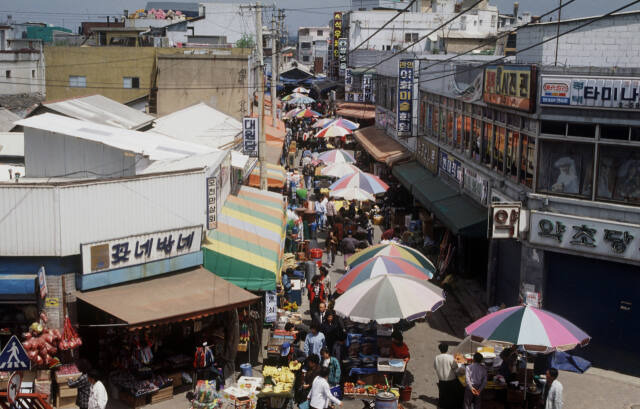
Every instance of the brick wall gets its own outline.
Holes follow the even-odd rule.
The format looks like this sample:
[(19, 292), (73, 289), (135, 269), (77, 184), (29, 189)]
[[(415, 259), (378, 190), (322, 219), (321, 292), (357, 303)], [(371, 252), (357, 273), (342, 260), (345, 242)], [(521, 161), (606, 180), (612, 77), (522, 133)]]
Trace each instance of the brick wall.
[[(639, 13), (621, 14), (603, 19), (559, 38), (558, 61), (558, 66), (599, 67), (640, 67), (640, 42), (637, 37), (640, 32), (640, 12)], [(546, 39), (553, 38), (557, 33), (557, 24), (540, 24), (521, 29), (517, 33), (517, 49), (521, 50)], [(555, 59), (556, 39), (516, 55), (517, 61), (521, 63), (533, 63), (545, 65), (554, 65)], [(563, 23), (560, 27), (560, 34), (587, 22), (586, 18), (576, 21)]]

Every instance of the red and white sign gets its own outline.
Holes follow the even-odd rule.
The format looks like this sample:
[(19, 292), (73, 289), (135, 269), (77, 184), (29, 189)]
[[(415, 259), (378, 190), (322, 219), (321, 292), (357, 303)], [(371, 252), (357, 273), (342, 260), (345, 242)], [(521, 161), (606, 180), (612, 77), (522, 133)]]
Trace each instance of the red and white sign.
[(494, 203), (492, 206), (492, 239), (504, 239), (519, 238), (519, 230), (521, 211), (521, 203)]
[(8, 403), (11, 404), (15, 403), (18, 395), (20, 391), (22, 378), (21, 374), (19, 372), (15, 372), (10, 376), (8, 384), (7, 395)]

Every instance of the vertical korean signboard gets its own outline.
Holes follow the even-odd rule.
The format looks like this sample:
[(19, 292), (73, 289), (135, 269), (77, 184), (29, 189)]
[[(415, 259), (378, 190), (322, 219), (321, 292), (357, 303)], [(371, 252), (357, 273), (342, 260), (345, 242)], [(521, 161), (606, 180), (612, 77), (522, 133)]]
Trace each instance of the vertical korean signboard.
[(397, 125), (396, 129), (399, 136), (411, 136), (412, 128), (412, 105), (413, 89), (414, 61), (412, 60), (399, 60), (398, 83), (397, 108)]
[(344, 78), (346, 72), (347, 64), (348, 38), (340, 38), (338, 42), (339, 62), (339, 76)]
[(217, 177), (210, 177), (206, 179), (207, 183), (207, 229), (212, 230), (217, 228), (217, 206), (218, 200)]
[(362, 78), (362, 89), (364, 97), (364, 102), (373, 102), (372, 99), (372, 74), (364, 74)]
[(331, 42), (332, 54), (331, 73), (333, 74), (334, 78), (338, 78), (339, 74), (339, 63), (340, 59), (339, 42), (342, 36), (343, 32), (343, 27), (342, 12), (334, 12), (333, 19), (332, 44)]
[(345, 71), (345, 92), (350, 92), (353, 84), (353, 79), (352, 70), (351, 68), (347, 68)]
[(251, 157), (258, 157), (258, 129), (258, 118), (246, 117), (243, 120), (243, 126), (242, 130), (243, 136), (243, 153)]

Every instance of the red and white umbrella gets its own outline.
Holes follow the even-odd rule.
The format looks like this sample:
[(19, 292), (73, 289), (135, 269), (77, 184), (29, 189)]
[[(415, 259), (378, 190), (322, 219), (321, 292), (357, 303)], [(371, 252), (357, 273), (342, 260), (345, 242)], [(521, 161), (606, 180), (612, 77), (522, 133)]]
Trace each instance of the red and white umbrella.
[(352, 133), (352, 131), (348, 129), (338, 126), (328, 126), (317, 133), (316, 136), (317, 138), (334, 137), (343, 137)]
[(345, 176), (360, 172), (361, 170), (357, 167), (350, 163), (342, 162), (337, 162), (329, 165), (321, 169), (321, 175), (326, 176), (341, 178)]

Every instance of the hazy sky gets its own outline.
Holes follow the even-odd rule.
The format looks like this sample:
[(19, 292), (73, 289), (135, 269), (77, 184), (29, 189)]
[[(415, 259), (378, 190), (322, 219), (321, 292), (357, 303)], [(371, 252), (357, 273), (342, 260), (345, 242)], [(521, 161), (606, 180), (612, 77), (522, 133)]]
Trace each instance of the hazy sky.
[[(0, 0), (0, 21), (5, 20), (7, 14), (11, 14), (16, 21), (42, 21), (75, 29), (81, 21), (96, 20), (104, 20), (106, 15), (121, 16), (124, 9), (133, 10), (144, 7), (147, 0)], [(331, 11), (345, 9), (350, 4), (349, 0), (329, 0), (325, 1), (309, 0), (275, 0), (276, 6), (286, 9), (288, 29), (294, 34), (299, 26), (310, 25), (327, 25), (330, 17)], [(578, 0), (563, 10), (563, 18), (597, 15), (613, 10), (631, 1), (629, 0)], [(520, 12), (529, 11), (535, 15), (539, 15), (558, 6), (559, 0), (520, 0)], [(510, 13), (513, 7), (513, 0), (490, 0), (490, 3), (498, 6), (501, 12)], [(250, 1), (224, 0), (222, 2), (247, 3)], [(262, 4), (273, 4), (274, 0), (262, 0)], [(626, 10), (638, 9), (637, 5)]]

